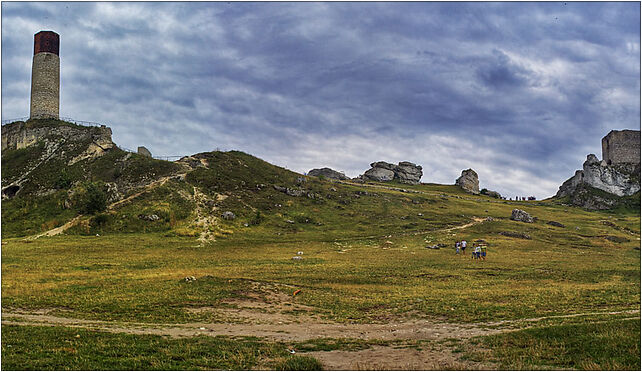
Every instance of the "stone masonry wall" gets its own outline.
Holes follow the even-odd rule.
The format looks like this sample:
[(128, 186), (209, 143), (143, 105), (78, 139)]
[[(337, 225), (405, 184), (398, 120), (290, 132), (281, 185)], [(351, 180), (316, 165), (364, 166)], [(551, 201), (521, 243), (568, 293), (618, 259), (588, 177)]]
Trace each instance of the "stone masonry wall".
[(30, 116), (32, 118), (47, 118), (51, 117), (55, 118), (59, 118), (59, 101), (60, 79), (60, 60), (57, 54), (45, 52), (41, 52), (33, 56)]
[(629, 163), (640, 164), (640, 131), (630, 130), (613, 130), (602, 139), (602, 158), (608, 164)]

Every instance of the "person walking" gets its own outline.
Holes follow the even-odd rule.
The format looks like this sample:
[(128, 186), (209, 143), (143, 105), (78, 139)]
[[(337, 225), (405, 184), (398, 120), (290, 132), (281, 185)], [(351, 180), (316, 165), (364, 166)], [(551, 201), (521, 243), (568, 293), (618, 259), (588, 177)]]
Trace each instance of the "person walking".
[(482, 245), (481, 248), (481, 257), (484, 261), (486, 259), (486, 255), (487, 249), (486, 245)]
[(460, 243), (458, 240), (456, 243), (455, 241), (455, 246), (456, 254), (459, 254), (460, 252)]
[(461, 248), (462, 254), (465, 254), (465, 250), (467, 246), (467, 244), (466, 240), (462, 240), (461, 243)]
[(480, 248), (479, 246), (475, 246), (473, 253), (474, 260), (475, 259), (480, 259)]

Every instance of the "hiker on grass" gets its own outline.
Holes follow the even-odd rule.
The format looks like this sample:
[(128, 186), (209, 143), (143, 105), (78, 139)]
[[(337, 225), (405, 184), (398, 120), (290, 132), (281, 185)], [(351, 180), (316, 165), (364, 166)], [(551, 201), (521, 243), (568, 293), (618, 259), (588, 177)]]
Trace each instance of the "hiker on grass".
[(467, 244), (466, 240), (462, 240), (461, 243), (461, 248), (462, 254), (465, 254), (465, 250), (467, 246)]
[(459, 254), (460, 252), (460, 243), (458, 240), (455, 244), (456, 254)]
[(486, 257), (486, 253), (487, 249), (486, 245), (482, 245), (481, 248), (481, 257), (484, 261)]
[(480, 247), (478, 246), (476, 246), (472, 254), (473, 258), (477, 260), (478, 259), (480, 258)]

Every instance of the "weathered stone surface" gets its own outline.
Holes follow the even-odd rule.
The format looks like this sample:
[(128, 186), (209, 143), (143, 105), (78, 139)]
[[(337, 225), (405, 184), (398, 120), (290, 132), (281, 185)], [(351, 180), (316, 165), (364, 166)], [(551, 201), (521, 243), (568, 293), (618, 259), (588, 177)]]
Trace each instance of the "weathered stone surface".
[(412, 184), (418, 184), (423, 174), (422, 167), (410, 162), (402, 161), (398, 165), (394, 171), (396, 172), (396, 176), (400, 179), (401, 182)]
[(59, 56), (53, 53), (44, 52), (33, 55), (32, 68), (31, 101), (30, 108), (30, 118), (59, 118), (59, 100), (60, 78), (60, 61)]
[(572, 205), (580, 206), (586, 209), (595, 210), (609, 209), (628, 202), (622, 197), (630, 196), (640, 191), (640, 131), (623, 130), (625, 131), (612, 131), (602, 139), (602, 150), (603, 160), (601, 161), (593, 154), (589, 154), (583, 165), (583, 169), (575, 172), (574, 176), (565, 181), (560, 187), (555, 197), (559, 198), (568, 197)]
[(605, 166), (604, 162), (600, 162), (594, 154), (589, 154), (583, 165), (583, 170), (576, 171), (575, 175), (563, 183), (558, 190), (556, 197), (562, 197), (570, 195), (574, 193), (580, 184), (586, 184), (594, 188), (619, 196), (628, 196), (633, 194), (640, 190), (640, 164), (628, 163), (619, 163)]
[(455, 184), (462, 188), (464, 190), (471, 193), (476, 194), (480, 194), (479, 187), (479, 182), (477, 173), (473, 169), (462, 170), (461, 176), (456, 180)]
[(563, 228), (566, 226), (561, 223), (556, 221), (548, 221), (547, 224), (553, 226)]
[(602, 157), (608, 166), (609, 165), (621, 163), (628, 163), (639, 164), (641, 155), (640, 150), (641, 139), (640, 138), (640, 131), (630, 130), (611, 130), (602, 140)]
[(297, 189), (293, 189), (276, 185), (273, 185), (274, 189), (281, 192), (285, 193), (290, 196), (297, 197), (299, 197), (307, 194), (306, 190)]
[(379, 182), (392, 181), (395, 175), (394, 171), (381, 167), (374, 167), (364, 172), (364, 176), (368, 179)]
[(381, 161), (377, 162), (371, 163), (371, 169), (367, 170), (360, 178), (366, 180), (370, 180), (379, 182), (383, 182), (397, 180), (403, 183), (413, 184), (417, 184), (423, 175), (422, 171), (422, 167), (411, 162), (403, 161), (396, 165), (389, 163)]
[(94, 144), (102, 148), (107, 149), (115, 146), (111, 138), (111, 129), (105, 126), (97, 127), (87, 127), (72, 125), (62, 125), (53, 127), (47, 126), (37, 126), (33, 127), (24, 122), (16, 122), (2, 126), (1, 136), (2, 150), (8, 150), (21, 149), (36, 144), (47, 137), (80, 142), (87, 139), (91, 139)]
[(236, 217), (234, 213), (230, 211), (226, 211), (222, 213), (221, 217), (226, 220), (234, 220)]
[(332, 179), (344, 180), (348, 180), (349, 178), (342, 173), (326, 167), (325, 168), (315, 169), (310, 170), (308, 173), (309, 176), (322, 177)]
[(150, 151), (145, 147), (143, 146), (139, 146), (137, 149), (137, 153), (140, 155), (150, 157), (152, 157), (152, 155)]
[(159, 216), (155, 214), (148, 215), (140, 214), (142, 215), (138, 215), (138, 218), (143, 220), (152, 221), (156, 221), (160, 219), (160, 217)]
[(534, 221), (532, 216), (528, 213), (522, 210), (518, 209), (514, 209), (512, 212), (510, 219), (512, 220), (524, 222), (529, 223), (533, 223)]

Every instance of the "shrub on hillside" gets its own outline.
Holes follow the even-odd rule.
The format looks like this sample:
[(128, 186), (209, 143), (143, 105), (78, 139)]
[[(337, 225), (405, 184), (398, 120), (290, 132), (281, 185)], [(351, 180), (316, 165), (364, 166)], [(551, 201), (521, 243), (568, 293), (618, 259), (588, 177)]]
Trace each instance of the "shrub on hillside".
[(84, 185), (84, 192), (80, 192), (78, 205), (80, 212), (88, 214), (96, 214), (97, 212), (101, 212), (105, 210), (107, 206), (107, 198), (106, 187), (103, 182), (89, 182)]

